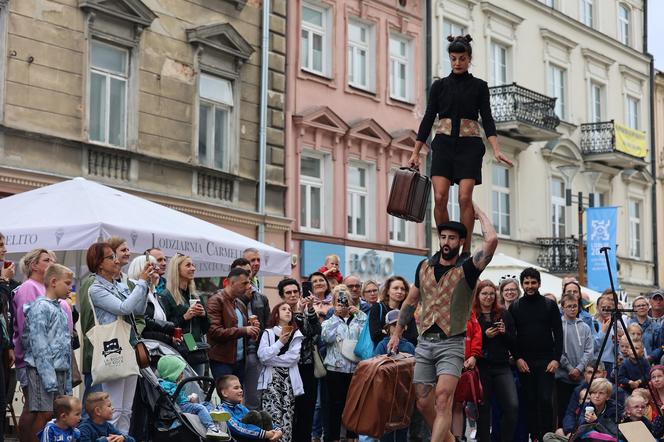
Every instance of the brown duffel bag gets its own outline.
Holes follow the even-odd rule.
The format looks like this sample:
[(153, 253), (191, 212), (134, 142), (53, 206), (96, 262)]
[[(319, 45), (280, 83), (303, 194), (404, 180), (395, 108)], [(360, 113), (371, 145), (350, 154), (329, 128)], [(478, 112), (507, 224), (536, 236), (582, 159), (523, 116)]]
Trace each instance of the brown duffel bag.
[(387, 211), (390, 215), (404, 219), (409, 221), (422, 222), (427, 212), (429, 195), (431, 190), (431, 180), (425, 175), (420, 175), (417, 169), (402, 167), (395, 172), (391, 188), (387, 207)]
[(342, 417), (342, 422), (346, 428), (358, 434), (379, 438), (384, 434), (395, 430), (409, 427), (415, 401), (415, 391), (413, 383), (415, 360), (412, 355), (405, 353), (401, 353), (393, 355), (381, 355), (359, 362), (350, 385)]

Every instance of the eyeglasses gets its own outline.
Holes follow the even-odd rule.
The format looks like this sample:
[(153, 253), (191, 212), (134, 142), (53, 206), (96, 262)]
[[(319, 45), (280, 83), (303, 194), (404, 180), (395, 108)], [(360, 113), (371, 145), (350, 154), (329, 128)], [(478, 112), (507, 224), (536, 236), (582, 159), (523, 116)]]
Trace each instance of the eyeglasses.
[(106, 256), (102, 259), (104, 260), (111, 259), (109, 260), (115, 261), (116, 259), (116, 255), (114, 254)]
[(518, 292), (518, 289), (516, 288), (505, 288), (504, 287), (503, 292)]
[(364, 291), (365, 294), (369, 294), (378, 293), (378, 289), (368, 289)]
[(350, 289), (359, 289), (361, 288), (361, 284), (346, 284), (346, 286)]
[(646, 308), (650, 307), (646, 304), (642, 304), (638, 305), (634, 305), (634, 308)]
[(569, 309), (578, 309), (578, 305), (576, 304), (572, 304), (570, 305), (566, 305), (562, 308)]

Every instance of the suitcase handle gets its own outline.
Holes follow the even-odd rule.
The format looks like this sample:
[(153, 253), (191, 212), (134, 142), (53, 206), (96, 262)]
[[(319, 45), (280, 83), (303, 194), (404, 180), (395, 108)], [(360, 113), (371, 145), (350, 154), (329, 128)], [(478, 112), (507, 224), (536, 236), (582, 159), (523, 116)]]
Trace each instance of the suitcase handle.
[(419, 168), (415, 168), (408, 166), (404, 166), (399, 168), (401, 169), (399, 170), (408, 170), (413, 171), (419, 174)]

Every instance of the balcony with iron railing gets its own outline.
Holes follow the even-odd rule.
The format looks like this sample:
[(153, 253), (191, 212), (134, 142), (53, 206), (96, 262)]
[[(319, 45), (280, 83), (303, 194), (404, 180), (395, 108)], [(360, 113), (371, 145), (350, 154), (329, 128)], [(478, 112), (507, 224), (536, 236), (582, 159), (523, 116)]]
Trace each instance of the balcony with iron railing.
[(609, 166), (621, 168), (637, 168), (646, 166), (645, 158), (647, 153), (646, 133), (618, 124), (612, 121), (599, 122), (580, 124), (580, 147), (585, 160), (601, 163)]
[(557, 138), (561, 135), (555, 130), (560, 123), (560, 119), (555, 115), (555, 108), (556, 98), (552, 98), (512, 83), (512, 84), (490, 87), (490, 101), (493, 117), (496, 123), (497, 131), (506, 136), (526, 142), (539, 141), (546, 141)]
[(537, 258), (537, 264), (547, 269), (552, 274), (578, 273), (578, 239), (571, 237), (547, 237), (545, 238), (537, 238), (536, 241), (540, 248), (539, 254)]

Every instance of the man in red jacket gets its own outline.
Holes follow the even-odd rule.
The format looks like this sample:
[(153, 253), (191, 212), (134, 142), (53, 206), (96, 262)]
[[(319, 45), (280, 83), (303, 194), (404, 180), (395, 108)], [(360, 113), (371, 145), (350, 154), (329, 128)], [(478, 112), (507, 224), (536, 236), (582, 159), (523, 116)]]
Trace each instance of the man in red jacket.
[(231, 374), (237, 376), (242, 382), (244, 378), (245, 367), (246, 343), (245, 338), (257, 339), (260, 332), (260, 327), (249, 324), (245, 305), (238, 299), (247, 292), (251, 283), (247, 271), (239, 267), (231, 270), (227, 278), (228, 283), (224, 289), (219, 291), (210, 297), (207, 304), (210, 326), (207, 333), (208, 342), (210, 346), (209, 354), (210, 366), (213, 376), (217, 380), (222, 376)]

